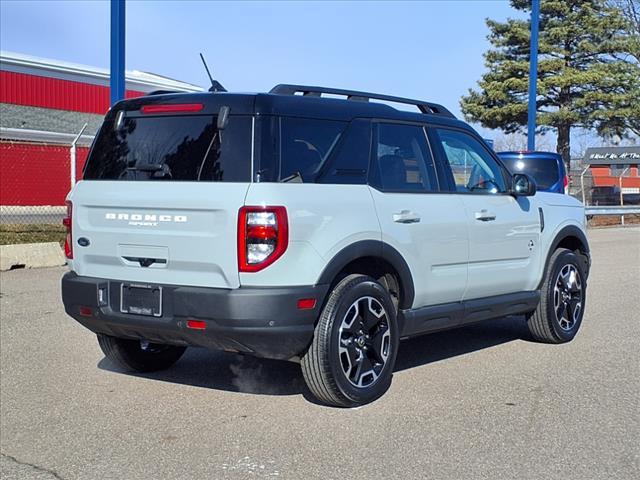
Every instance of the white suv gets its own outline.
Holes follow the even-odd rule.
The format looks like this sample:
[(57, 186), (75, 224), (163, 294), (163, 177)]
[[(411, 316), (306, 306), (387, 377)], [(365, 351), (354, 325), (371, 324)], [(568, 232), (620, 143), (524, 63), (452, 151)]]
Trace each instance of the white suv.
[[(574, 338), (584, 314), (590, 260), (582, 205), (571, 197), (538, 192), (527, 175), (511, 175), (475, 131), (440, 105), (395, 97), (317, 87), (279, 85), (267, 94), (157, 94), (117, 103), (108, 113), (92, 147), (83, 178), (68, 196), (66, 253), (71, 271), (62, 279), (62, 296), (67, 313), (95, 333), (107, 358), (130, 370), (147, 371), (167, 368), (179, 359), (187, 346), (199, 346), (299, 362), (310, 390), (324, 403), (341, 406), (361, 405), (377, 398), (389, 388), (400, 339), (506, 315), (525, 314), (534, 339), (557, 344)], [(412, 114), (372, 100), (411, 104), (420, 111)]]

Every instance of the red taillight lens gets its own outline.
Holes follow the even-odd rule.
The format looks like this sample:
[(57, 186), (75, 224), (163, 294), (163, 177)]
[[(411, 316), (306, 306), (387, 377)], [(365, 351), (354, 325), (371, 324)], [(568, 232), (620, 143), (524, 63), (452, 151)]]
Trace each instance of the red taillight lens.
[(65, 218), (63, 218), (62, 223), (66, 228), (66, 235), (65, 239), (64, 248), (65, 255), (67, 259), (73, 259), (73, 254), (72, 231), (72, 203), (69, 201), (66, 202), (67, 210), (67, 214)]
[(257, 272), (272, 264), (285, 252), (288, 245), (288, 221), (286, 208), (281, 206), (273, 207), (263, 207), (245, 206), (240, 209), (238, 219), (238, 263), (240, 272)]
[(564, 191), (565, 193), (569, 193), (568, 191), (569, 181), (569, 177), (565, 175), (563, 182)]
[(145, 105), (141, 107), (141, 113), (146, 114), (171, 113), (188, 112), (199, 112), (204, 108), (204, 104), (194, 103), (192, 104), (161, 104)]

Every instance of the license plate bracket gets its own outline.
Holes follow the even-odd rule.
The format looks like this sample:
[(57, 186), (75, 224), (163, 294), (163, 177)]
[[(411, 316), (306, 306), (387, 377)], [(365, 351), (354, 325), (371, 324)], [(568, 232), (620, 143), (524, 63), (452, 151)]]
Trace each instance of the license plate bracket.
[(120, 308), (120, 312), (128, 314), (158, 317), (162, 316), (162, 286), (143, 284), (129, 284), (121, 283)]

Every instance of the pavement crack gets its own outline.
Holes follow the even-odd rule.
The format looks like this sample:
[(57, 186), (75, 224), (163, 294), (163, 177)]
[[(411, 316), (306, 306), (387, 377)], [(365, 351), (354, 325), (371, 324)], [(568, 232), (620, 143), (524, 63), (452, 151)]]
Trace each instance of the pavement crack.
[(4, 458), (17, 464), (26, 466), (30, 467), (39, 472), (45, 473), (52, 476), (54, 478), (60, 480), (65, 480), (54, 470), (43, 467), (24, 461), (19, 460), (13, 456), (0, 452), (0, 456)]

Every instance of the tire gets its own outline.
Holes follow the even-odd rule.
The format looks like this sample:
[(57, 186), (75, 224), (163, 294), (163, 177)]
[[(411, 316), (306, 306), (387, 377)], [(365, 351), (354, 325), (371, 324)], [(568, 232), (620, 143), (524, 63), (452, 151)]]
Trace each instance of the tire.
[(315, 330), (313, 342), (301, 361), (303, 376), (310, 390), (319, 401), (328, 405), (342, 407), (352, 407), (370, 403), (384, 394), (390, 386), (399, 343), (399, 332), (396, 319), (396, 311), (389, 293), (382, 285), (369, 276), (354, 274), (342, 279), (331, 292), (321, 313)]
[(185, 351), (187, 347), (170, 346), (114, 337), (102, 334), (97, 334), (99, 345), (106, 357), (111, 361), (122, 368), (129, 371), (144, 372), (152, 372), (166, 369), (170, 367), (179, 360)]
[(536, 310), (527, 316), (527, 322), (529, 330), (536, 341), (557, 344), (571, 341), (577, 333), (581, 325), (586, 303), (586, 277), (583, 264), (575, 253), (567, 249), (557, 249), (550, 258), (540, 292), (540, 301)]

